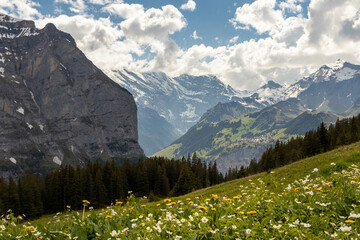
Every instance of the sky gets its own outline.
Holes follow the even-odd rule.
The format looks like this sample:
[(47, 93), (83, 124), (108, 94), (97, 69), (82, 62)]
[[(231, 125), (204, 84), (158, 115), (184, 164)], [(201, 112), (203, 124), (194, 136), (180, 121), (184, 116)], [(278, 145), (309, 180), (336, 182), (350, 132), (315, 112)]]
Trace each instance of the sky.
[(213, 74), (225, 83), (239, 90), (253, 90), (270, 80), (287, 85), (291, 84), (314, 71), (322, 65), (332, 65), (338, 58), (360, 65), (360, 0), (141, 0), (0, 0), (0, 12), (24, 19), (34, 20), (38, 28), (42, 28), (49, 22), (54, 23), (58, 29), (70, 33), (76, 41), (78, 47), (100, 68), (106, 71), (124, 69), (137, 72), (160, 71), (172, 76), (184, 74), (200, 75)]

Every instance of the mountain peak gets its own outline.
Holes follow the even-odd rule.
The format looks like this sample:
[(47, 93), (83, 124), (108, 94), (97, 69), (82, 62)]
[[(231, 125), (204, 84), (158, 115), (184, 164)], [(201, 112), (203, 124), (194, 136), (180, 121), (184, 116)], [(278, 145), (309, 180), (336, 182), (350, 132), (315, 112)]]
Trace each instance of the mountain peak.
[(345, 63), (347, 62), (341, 59), (338, 59), (334, 64), (330, 65), (331, 68), (335, 70), (343, 68)]
[(273, 81), (274, 80), (269, 80), (266, 84), (261, 87), (261, 89), (267, 89), (265, 88), (272, 89), (278, 89), (283, 87), (279, 84)]
[(35, 24), (34, 21), (18, 19), (10, 16), (9, 15), (1, 14), (0, 12), (0, 25), (9, 27), (14, 28), (35, 28)]

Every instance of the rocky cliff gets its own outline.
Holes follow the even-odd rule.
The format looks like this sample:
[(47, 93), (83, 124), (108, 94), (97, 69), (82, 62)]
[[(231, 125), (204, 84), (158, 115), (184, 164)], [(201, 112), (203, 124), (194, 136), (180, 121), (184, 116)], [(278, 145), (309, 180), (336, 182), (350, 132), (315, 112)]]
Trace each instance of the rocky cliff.
[(23, 174), (29, 170), (35, 173), (43, 173), (62, 164), (84, 164), (88, 161), (99, 158), (104, 160), (111, 159), (119, 160), (137, 158), (144, 155), (138, 143), (137, 120), (137, 109), (132, 95), (110, 79), (90, 61), (85, 56), (76, 46), (74, 39), (68, 34), (57, 30), (53, 24), (49, 24), (41, 30), (35, 27), (34, 22), (15, 19), (5, 15), (0, 15), (0, 176)]

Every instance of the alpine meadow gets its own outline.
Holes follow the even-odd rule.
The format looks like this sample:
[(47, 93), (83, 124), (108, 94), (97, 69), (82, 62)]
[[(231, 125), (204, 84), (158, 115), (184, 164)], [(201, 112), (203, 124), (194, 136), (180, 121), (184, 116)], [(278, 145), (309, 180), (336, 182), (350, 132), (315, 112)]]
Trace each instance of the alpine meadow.
[(360, 239), (360, 0), (230, 0), (226, 1), (206, 0), (0, 0), (0, 239), (88, 240), (153, 239), (233, 240), (248, 239)]

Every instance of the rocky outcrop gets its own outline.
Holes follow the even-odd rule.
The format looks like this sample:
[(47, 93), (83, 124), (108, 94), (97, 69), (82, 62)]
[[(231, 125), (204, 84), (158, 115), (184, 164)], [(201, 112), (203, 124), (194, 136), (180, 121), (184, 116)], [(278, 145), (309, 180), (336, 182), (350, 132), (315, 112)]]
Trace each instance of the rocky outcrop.
[(21, 174), (29, 170), (34, 173), (43, 173), (61, 164), (85, 164), (88, 160), (99, 159), (105, 160), (112, 159), (118, 160), (138, 158), (144, 155), (138, 143), (137, 120), (137, 109), (132, 95), (110, 79), (90, 61), (85, 56), (76, 46), (74, 39), (68, 34), (57, 30), (53, 24), (49, 24), (41, 30), (37, 29), (32, 21), (23, 21), (3, 15), (0, 16), (0, 175)]

